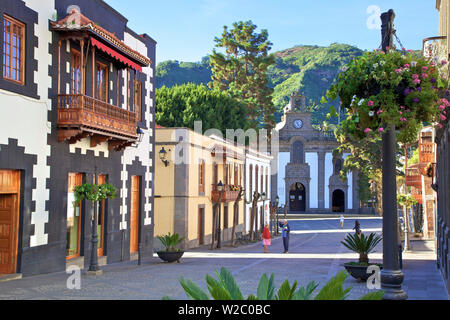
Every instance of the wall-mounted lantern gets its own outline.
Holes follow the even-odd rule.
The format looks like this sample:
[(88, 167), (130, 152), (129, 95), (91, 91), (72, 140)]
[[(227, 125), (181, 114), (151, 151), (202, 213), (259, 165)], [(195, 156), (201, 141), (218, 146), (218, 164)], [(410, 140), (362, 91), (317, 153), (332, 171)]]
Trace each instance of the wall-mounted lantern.
[(167, 152), (163, 146), (159, 153), (160, 160), (164, 163), (165, 167), (167, 167), (171, 161), (167, 160)]

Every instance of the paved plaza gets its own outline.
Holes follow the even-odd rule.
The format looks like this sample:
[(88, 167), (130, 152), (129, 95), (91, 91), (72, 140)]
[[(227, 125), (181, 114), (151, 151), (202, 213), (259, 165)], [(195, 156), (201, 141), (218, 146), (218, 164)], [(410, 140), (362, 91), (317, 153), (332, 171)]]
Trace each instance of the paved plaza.
[[(319, 288), (331, 277), (343, 269), (343, 263), (357, 259), (357, 255), (350, 252), (340, 243), (354, 225), (354, 219), (346, 219), (343, 231), (339, 226), (339, 221), (335, 218), (309, 218), (305, 220), (291, 220), (291, 237), (289, 254), (283, 254), (282, 242), (280, 238), (274, 239), (269, 254), (264, 254), (260, 243), (234, 248), (225, 246), (220, 250), (211, 251), (205, 247), (186, 252), (179, 264), (169, 264), (161, 262), (157, 257), (145, 258), (142, 266), (138, 266), (136, 261), (114, 264), (103, 267), (104, 273), (100, 276), (92, 276), (82, 275), (80, 290), (69, 290), (66, 285), (68, 276), (65, 272), (38, 276), (0, 283), (0, 299), (130, 299), (134, 300), (143, 299), (159, 300), (165, 295), (175, 299), (187, 299), (179, 283), (179, 277), (189, 278), (206, 290), (205, 274), (215, 275), (215, 270), (225, 266), (232, 272), (245, 295), (255, 293), (261, 275), (275, 273), (275, 284), (277, 289), (286, 278), (292, 283), (296, 279), (300, 285), (305, 285), (313, 280), (320, 283)], [(405, 275), (404, 288), (411, 300), (449, 300), (440, 274), (436, 266), (433, 242), (412, 241), (413, 253), (404, 253), (403, 270)], [(360, 218), (363, 233), (381, 232), (382, 219), (378, 218)], [(369, 292), (364, 283), (359, 283), (349, 276), (345, 285), (354, 287), (349, 299), (356, 299)], [(382, 262), (382, 248), (381, 243), (370, 257), (373, 262)]]

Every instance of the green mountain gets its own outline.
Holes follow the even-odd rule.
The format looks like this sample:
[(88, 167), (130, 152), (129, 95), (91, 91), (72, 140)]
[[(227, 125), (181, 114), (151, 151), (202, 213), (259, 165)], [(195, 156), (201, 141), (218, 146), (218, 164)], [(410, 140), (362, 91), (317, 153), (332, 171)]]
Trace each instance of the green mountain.
[(161, 88), (162, 86), (171, 87), (177, 85), (185, 84), (190, 82), (196, 84), (207, 84), (211, 79), (212, 74), (209, 62), (209, 57), (204, 57), (201, 62), (182, 62), (170, 60), (159, 63), (156, 68), (156, 88)]
[[(324, 121), (329, 110), (330, 104), (320, 105), (321, 99), (346, 64), (356, 57), (361, 55), (363, 51), (355, 47), (344, 44), (332, 44), (328, 47), (310, 46), (298, 46), (274, 53), (276, 60), (275, 65), (269, 68), (269, 83), (274, 89), (273, 100), (277, 110), (277, 121), (281, 118), (282, 110), (289, 101), (289, 96), (294, 92), (300, 92), (309, 98), (308, 105), (314, 105), (313, 111), (312, 122), (317, 125)], [(197, 63), (189, 63), (173, 61), (167, 61), (158, 65), (156, 71), (156, 80), (157, 88), (190, 82), (198, 84), (202, 83), (207, 84), (210, 80), (211, 74), (207, 56)], [(336, 101), (332, 103), (337, 109), (339, 102)]]

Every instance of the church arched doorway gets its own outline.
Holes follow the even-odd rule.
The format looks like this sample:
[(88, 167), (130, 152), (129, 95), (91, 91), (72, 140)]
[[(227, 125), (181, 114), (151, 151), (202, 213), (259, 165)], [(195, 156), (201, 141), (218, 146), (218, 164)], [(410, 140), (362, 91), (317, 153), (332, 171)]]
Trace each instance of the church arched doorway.
[(345, 194), (342, 190), (338, 189), (339, 190), (335, 190), (332, 195), (332, 211), (335, 212), (345, 212)]
[(306, 210), (306, 190), (303, 184), (298, 182), (294, 184), (293, 184), (290, 189), (289, 198), (290, 211), (293, 212), (305, 212)]

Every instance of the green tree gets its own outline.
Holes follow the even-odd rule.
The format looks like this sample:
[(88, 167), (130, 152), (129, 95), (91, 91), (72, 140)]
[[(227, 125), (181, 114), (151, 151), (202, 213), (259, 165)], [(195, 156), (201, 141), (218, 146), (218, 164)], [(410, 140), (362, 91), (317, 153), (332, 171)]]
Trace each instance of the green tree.
[(226, 129), (242, 129), (246, 130), (250, 127), (250, 123), (247, 117), (247, 107), (243, 103), (236, 100), (231, 97), (225, 92), (221, 92), (218, 90), (209, 90), (206, 86), (189, 83), (189, 84), (168, 88), (164, 86), (156, 91), (156, 121), (159, 125), (169, 127), (186, 127), (194, 130), (194, 121), (201, 121), (203, 130), (214, 129), (221, 130), (225, 136)]
[(209, 85), (213, 88), (223, 91), (228, 91), (231, 95), (247, 105), (249, 114), (249, 118), (253, 127), (257, 128), (259, 123), (263, 123), (264, 127), (268, 129), (274, 128), (275, 120), (274, 116), (275, 108), (272, 101), (273, 90), (269, 86), (268, 74), (267, 69), (275, 63), (274, 56), (269, 54), (272, 44), (268, 39), (268, 32), (264, 29), (259, 33), (256, 32), (257, 26), (250, 21), (243, 22), (241, 21), (233, 23), (233, 27), (230, 31), (225, 25), (221, 38), (215, 38), (216, 48), (222, 48), (225, 52), (219, 52), (214, 49), (210, 59), (212, 70), (212, 81)]

